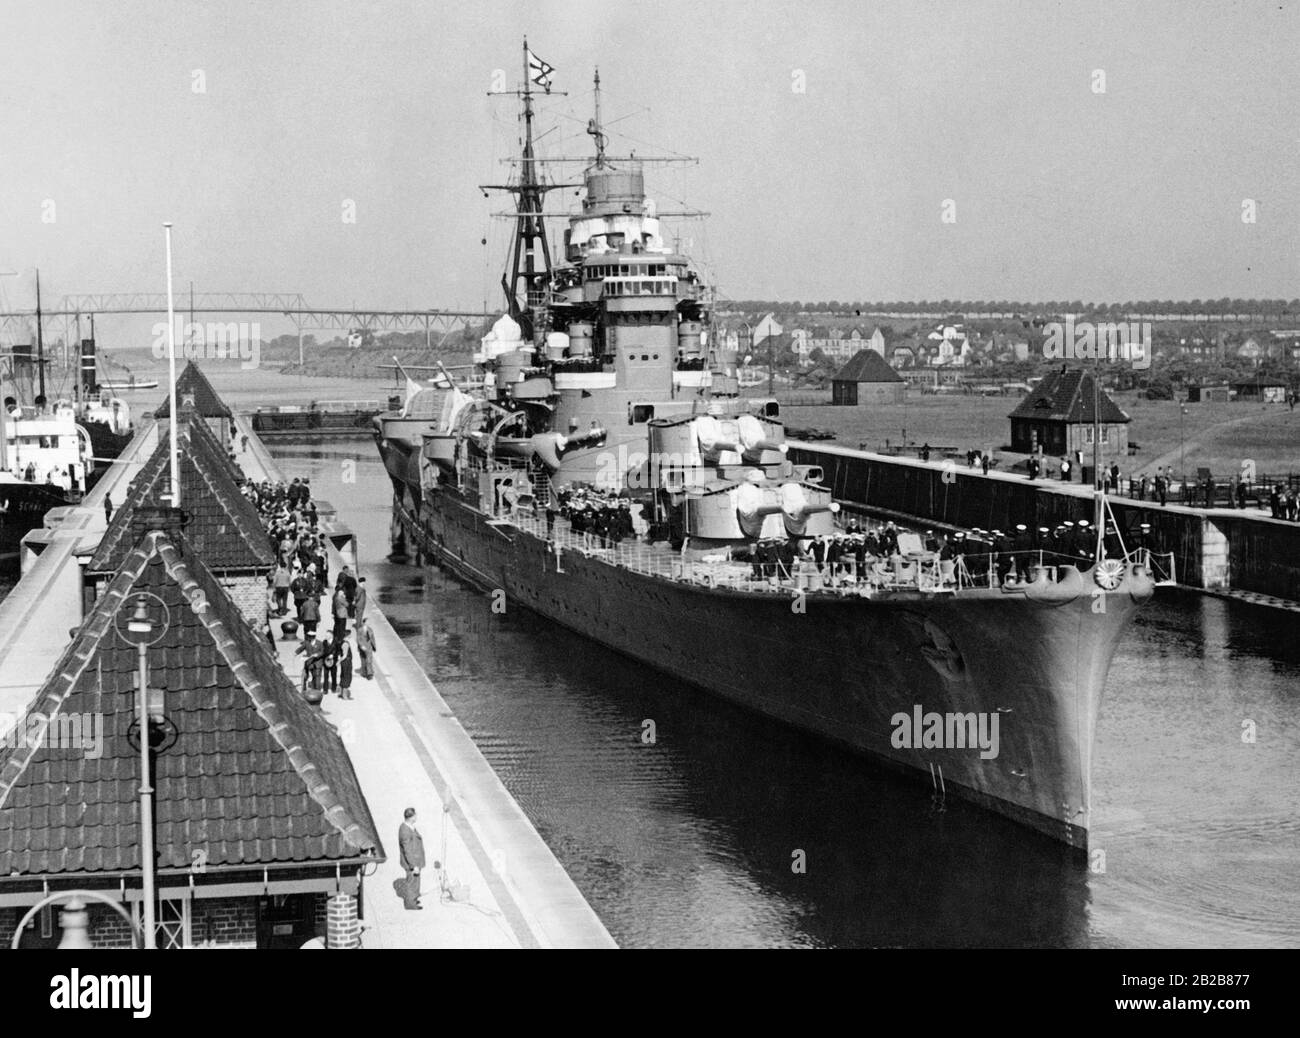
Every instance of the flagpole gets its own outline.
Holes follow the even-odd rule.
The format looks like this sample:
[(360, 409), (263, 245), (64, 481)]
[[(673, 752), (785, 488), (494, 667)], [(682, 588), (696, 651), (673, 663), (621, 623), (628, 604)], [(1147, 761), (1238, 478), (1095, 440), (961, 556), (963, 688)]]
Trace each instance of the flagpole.
[(171, 420), (170, 441), (170, 461), (171, 507), (177, 509), (181, 507), (177, 433), (179, 416), (177, 406), (175, 352), (175, 330), (172, 264), (171, 233), (172, 222), (164, 222), (166, 250), (166, 268), (168, 320), (169, 400)]

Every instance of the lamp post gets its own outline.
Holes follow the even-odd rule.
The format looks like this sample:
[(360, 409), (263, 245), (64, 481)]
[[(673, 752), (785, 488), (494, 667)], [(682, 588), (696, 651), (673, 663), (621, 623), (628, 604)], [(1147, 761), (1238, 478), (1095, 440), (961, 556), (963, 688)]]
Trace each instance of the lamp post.
[[(168, 608), (157, 596), (150, 593), (134, 594), (134, 608), (124, 624), (125, 609), (118, 612), (116, 623), (120, 637), (137, 648), (136, 715), (127, 731), (128, 740), (140, 755), (139, 817), (142, 884), (143, 939), (145, 948), (156, 949), (155, 916), (156, 888), (156, 854), (155, 850), (153, 769), (155, 755), (170, 746), (175, 739), (174, 725), (169, 731), (165, 710), (165, 695), (162, 689), (151, 689), (148, 684), (148, 650), (166, 634), (169, 624)], [(151, 613), (151, 605), (162, 613), (160, 620), (155, 620)]]
[(1184, 418), (1187, 413), (1187, 409), (1185, 403), (1180, 402), (1179, 406), (1180, 430), (1180, 496), (1185, 497), (1185, 449), (1184, 426)]
[(742, 321), (740, 326), (745, 329), (745, 338), (743, 343), (738, 343), (738, 354), (743, 352), (748, 355), (752, 355), (753, 342), (752, 341), (752, 327), (748, 321)]

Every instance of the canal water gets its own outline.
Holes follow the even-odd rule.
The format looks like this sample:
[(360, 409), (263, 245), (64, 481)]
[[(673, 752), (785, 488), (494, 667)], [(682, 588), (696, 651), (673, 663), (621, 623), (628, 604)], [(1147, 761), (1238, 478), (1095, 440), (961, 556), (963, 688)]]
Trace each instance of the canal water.
[[(866, 761), (747, 713), (596, 645), (517, 607), (495, 614), (489, 599), (438, 568), (387, 560), (391, 489), (371, 442), (272, 448), (287, 475), (308, 475), (317, 496), (331, 501), (358, 535), (362, 569), (391, 622), (617, 941), (628, 947), (733, 946), (968, 946), (991, 947), (1300, 946), (1300, 655), (1295, 615), (1164, 588), (1125, 638), (1112, 669), (1095, 745), (1093, 859), (1082, 866), (1055, 843), (963, 803), (935, 804), (928, 788), (881, 772)], [(645, 722), (654, 721), (655, 741), (644, 742)]]
[[(1112, 669), (1095, 743), (1093, 860), (1082, 865), (1048, 839), (962, 803), (935, 804), (927, 788), (878, 771), (870, 763), (730, 706), (516, 608), (493, 614), (491, 600), (437, 568), (387, 560), (391, 490), (372, 443), (272, 447), (286, 474), (310, 477), (316, 495), (333, 503), (358, 535), (362, 573), (392, 623), (619, 944), (628, 947), (743, 946), (766, 947), (1300, 947), (1300, 651), (1295, 615), (1163, 588), (1124, 639)], [(654, 722), (655, 742), (643, 741), (647, 721)]]

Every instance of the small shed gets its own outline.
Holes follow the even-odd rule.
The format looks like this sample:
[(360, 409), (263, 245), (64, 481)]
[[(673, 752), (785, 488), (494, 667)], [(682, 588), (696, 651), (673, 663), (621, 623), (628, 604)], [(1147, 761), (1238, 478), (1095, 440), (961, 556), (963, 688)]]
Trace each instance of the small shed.
[(1254, 376), (1249, 378), (1233, 382), (1231, 387), (1236, 390), (1238, 400), (1271, 403), (1285, 403), (1288, 390), (1288, 383), (1282, 379), (1264, 376)]
[(903, 403), (906, 398), (907, 382), (873, 349), (868, 348), (858, 351), (832, 378), (832, 404), (839, 406), (857, 406), (868, 403)]
[(1041, 452), (1060, 457), (1077, 452), (1092, 455), (1094, 435), (1094, 399), (1100, 434), (1100, 452), (1104, 466), (1127, 457), (1128, 440), (1127, 426), (1131, 419), (1094, 380), (1094, 376), (1088, 371), (1063, 369), (1043, 378), (1010, 414), (1012, 450), (1021, 453)]

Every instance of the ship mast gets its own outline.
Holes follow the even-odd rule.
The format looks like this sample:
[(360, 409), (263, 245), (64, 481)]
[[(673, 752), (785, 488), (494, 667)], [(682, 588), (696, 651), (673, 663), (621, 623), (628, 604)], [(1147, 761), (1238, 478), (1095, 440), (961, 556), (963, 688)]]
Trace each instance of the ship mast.
[(1100, 436), (1101, 426), (1099, 410), (1099, 384), (1098, 369), (1094, 367), (1093, 378), (1093, 440), (1094, 500), (1094, 525), (1096, 532), (1096, 542), (1094, 552), (1094, 562), (1100, 562), (1104, 556), (1105, 514), (1106, 508), (1104, 497), (1104, 481), (1100, 467)]
[(594, 71), (594, 116), (588, 123), (587, 133), (594, 139), (596, 149), (595, 164), (596, 169), (602, 169), (606, 166), (605, 149), (607, 138), (602, 129), (599, 68)]
[(46, 391), (45, 376), (45, 366), (43, 344), (41, 294), (40, 288), (39, 269), (36, 269), (36, 305), (37, 359), (39, 386), (39, 397), (43, 400)]
[[(516, 224), (510, 262), (501, 282), (511, 317), (519, 323), (526, 338), (533, 338), (535, 315), (543, 306), (545, 287), (551, 275), (552, 263), (543, 218), (543, 196), (553, 186), (543, 184), (538, 174), (533, 139), (533, 95), (529, 64), (529, 48), (525, 37), (523, 44), (523, 89), (515, 92), (523, 100), (524, 137), (518, 183), (505, 185), (482, 185), (486, 189), (507, 190), (516, 196)], [(521, 281), (524, 289), (524, 299), (521, 305), (519, 294)]]

